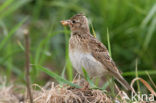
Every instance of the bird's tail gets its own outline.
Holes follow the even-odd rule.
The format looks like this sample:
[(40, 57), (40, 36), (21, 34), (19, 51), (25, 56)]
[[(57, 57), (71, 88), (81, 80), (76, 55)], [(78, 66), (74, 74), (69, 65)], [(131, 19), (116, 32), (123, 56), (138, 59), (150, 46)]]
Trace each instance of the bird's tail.
[(117, 81), (127, 90), (132, 90), (128, 82), (118, 73), (115, 75)]

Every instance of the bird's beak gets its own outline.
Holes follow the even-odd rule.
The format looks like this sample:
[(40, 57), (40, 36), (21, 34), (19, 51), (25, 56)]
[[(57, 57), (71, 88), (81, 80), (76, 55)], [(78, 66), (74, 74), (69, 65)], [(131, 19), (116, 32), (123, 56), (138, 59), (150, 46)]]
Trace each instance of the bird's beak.
[(71, 20), (64, 20), (60, 21), (63, 26), (66, 26), (71, 24)]

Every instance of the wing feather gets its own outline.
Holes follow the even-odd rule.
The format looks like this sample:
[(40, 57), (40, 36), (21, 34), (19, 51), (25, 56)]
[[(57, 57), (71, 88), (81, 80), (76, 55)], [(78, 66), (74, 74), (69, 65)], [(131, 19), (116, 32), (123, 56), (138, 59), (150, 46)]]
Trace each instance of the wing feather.
[(105, 66), (108, 70), (109, 71), (113, 73), (114, 72), (119, 72), (115, 64), (110, 56), (108, 51), (106, 47), (99, 41), (97, 40), (93, 37), (92, 36), (89, 42), (89, 48), (91, 52), (91, 53), (93, 56), (95, 58)]
[(88, 40), (90, 40), (89, 43), (89, 48), (92, 55), (95, 59), (103, 64), (111, 75), (115, 77), (127, 90), (130, 90), (131, 88), (127, 82), (121, 75), (117, 67), (110, 56), (108, 51), (107, 49), (100, 41), (96, 40), (97, 39), (91, 36), (91, 39)]

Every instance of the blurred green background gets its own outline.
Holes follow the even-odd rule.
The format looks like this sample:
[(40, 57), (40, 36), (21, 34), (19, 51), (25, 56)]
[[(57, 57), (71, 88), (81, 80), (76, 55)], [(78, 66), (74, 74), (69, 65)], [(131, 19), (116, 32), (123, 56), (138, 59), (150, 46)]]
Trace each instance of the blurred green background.
[[(54, 72), (60, 75), (65, 67), (66, 69), (66, 76), (70, 81), (75, 76), (72, 73), (72, 67), (69, 61), (68, 54), (68, 41), (70, 34), (69, 28), (65, 28), (60, 24), (60, 20), (68, 19), (72, 16), (78, 13), (84, 13), (88, 18), (90, 22), (93, 26), (96, 33), (98, 39), (104, 43), (107, 47), (107, 27), (109, 31), (111, 48), (112, 56), (117, 65), (122, 72), (124, 77), (130, 82), (135, 76), (136, 60), (138, 60), (138, 75), (145, 79), (145, 80), (149, 81), (148, 77), (145, 71), (148, 71), (154, 82), (156, 82), (156, 18), (156, 0), (0, 0), (0, 75), (4, 76), (5, 75), (9, 81), (12, 80), (16, 80), (17, 82), (24, 83), (24, 78), (25, 56), (24, 52), (25, 48), (24, 37), (24, 30), (28, 28), (31, 41), (31, 64), (38, 64), (50, 68)], [(31, 79), (32, 83), (38, 83), (42, 84), (46, 82), (51, 78), (47, 75), (39, 72), (39, 71), (36, 67), (32, 65), (30, 73), (31, 73)]]

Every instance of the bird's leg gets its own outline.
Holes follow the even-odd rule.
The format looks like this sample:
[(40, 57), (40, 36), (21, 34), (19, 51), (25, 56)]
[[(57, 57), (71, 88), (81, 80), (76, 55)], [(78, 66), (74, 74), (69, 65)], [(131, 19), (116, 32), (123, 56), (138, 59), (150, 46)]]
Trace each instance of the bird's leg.
[(73, 84), (74, 83), (82, 87), (81, 89), (84, 90), (89, 88), (89, 84), (85, 79), (81, 78), (81, 75), (77, 73), (73, 80)]
[(83, 89), (85, 90), (89, 89), (89, 84), (90, 83), (86, 82), (85, 81)]
[[(88, 81), (84, 80), (83, 82), (83, 86), (82, 86), (81, 90), (88, 90), (90, 86)], [(92, 80), (94, 78), (92, 77), (89, 79)]]
[(83, 91), (90, 89), (89, 88), (89, 82), (84, 79), (81, 79), (81, 83), (80, 84), (82, 88), (80, 89)]
[(75, 77), (73, 79), (73, 83), (79, 84), (78, 83), (78, 82), (80, 79), (80, 75), (77, 73)]
[[(89, 89), (89, 85), (88, 81), (86, 81), (83, 77), (82, 79), (80, 74), (76, 74), (76, 75), (73, 80), (73, 84), (74, 83), (82, 87), (81, 90), (84, 90), (82, 91), (87, 90)], [(92, 77), (89, 79), (92, 80), (94, 78)]]

